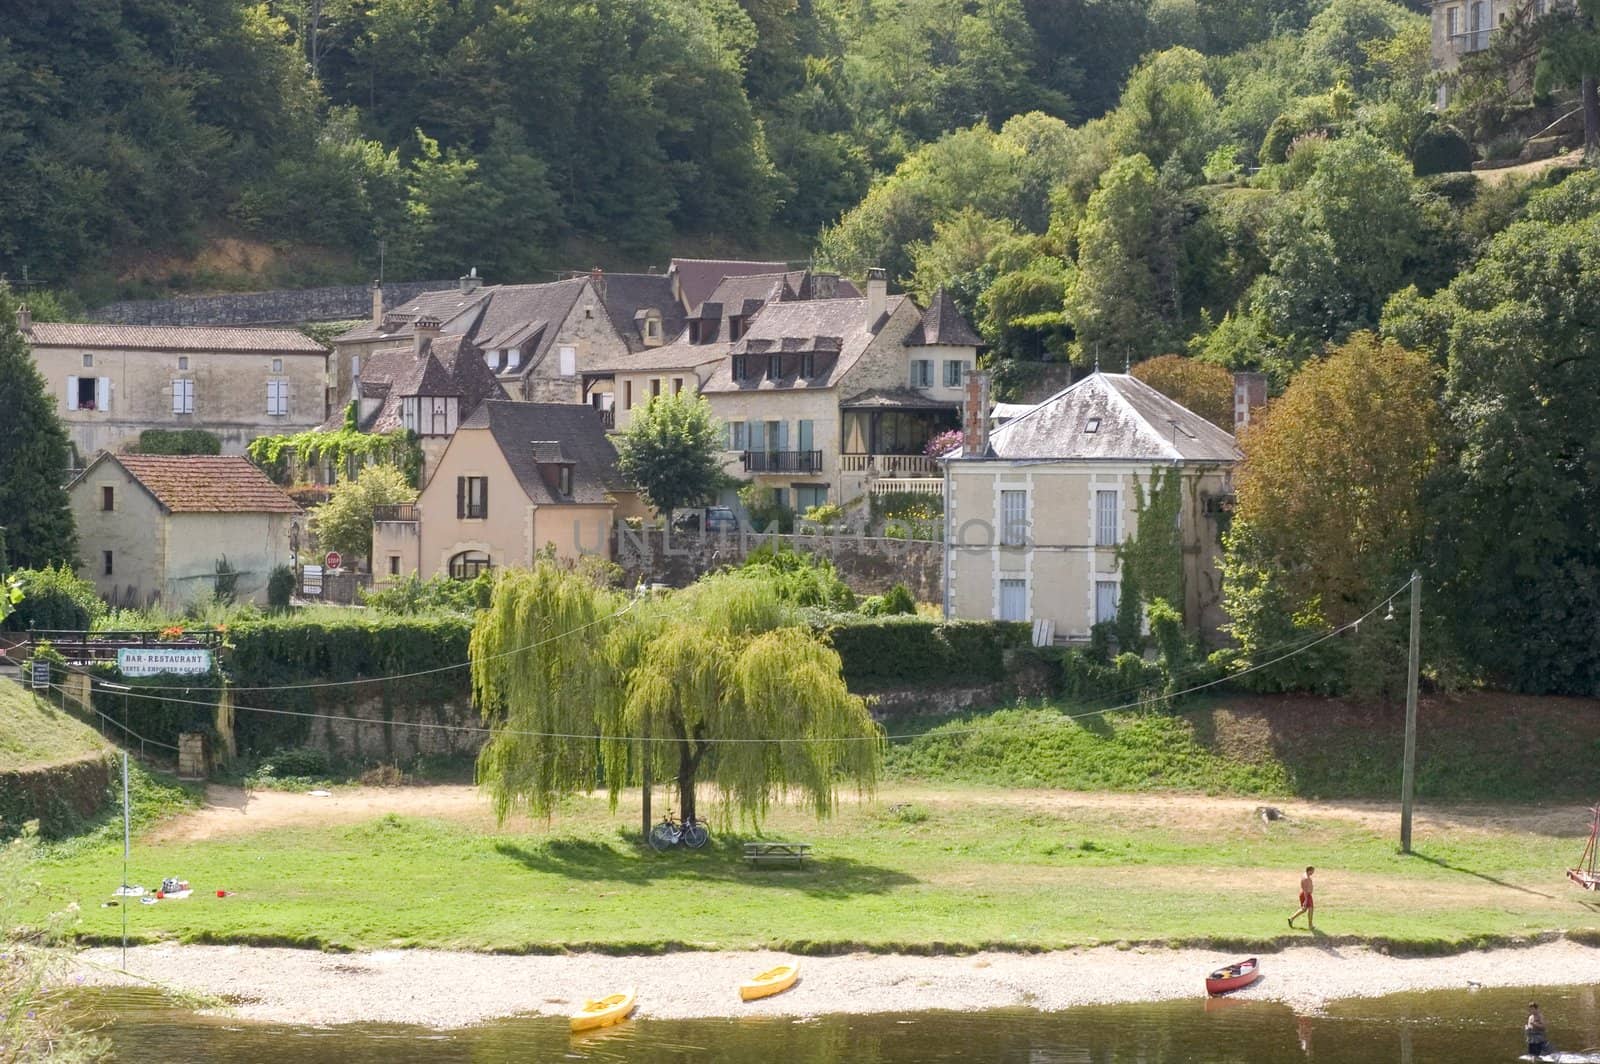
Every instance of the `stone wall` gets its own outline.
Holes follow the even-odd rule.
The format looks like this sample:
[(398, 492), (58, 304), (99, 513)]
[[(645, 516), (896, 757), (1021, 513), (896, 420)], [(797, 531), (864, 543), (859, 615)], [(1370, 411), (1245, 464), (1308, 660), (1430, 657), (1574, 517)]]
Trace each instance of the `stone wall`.
[(399, 699), (388, 705), (378, 695), (326, 707), (323, 711), (333, 716), (359, 719), (314, 719), (306, 745), (325, 750), (338, 761), (354, 764), (405, 763), (420, 755), (447, 757), (475, 755), (487, 737), (480, 729), (485, 726), (466, 689), (459, 697), (422, 706), (411, 700)]
[[(87, 314), (88, 321), (136, 325), (262, 325), (369, 319), (372, 313), (371, 287), (364, 284), (236, 294), (185, 296), (168, 300), (126, 301), (105, 305)], [(385, 306), (396, 307), (425, 292), (455, 288), (456, 281), (420, 281), (384, 284)]]
[(749, 552), (764, 544), (777, 544), (799, 552), (819, 554), (832, 560), (842, 580), (859, 594), (882, 594), (898, 583), (904, 583), (918, 601), (938, 602), (942, 600), (943, 543), (930, 541), (886, 539), (847, 535), (768, 535), (745, 531), (722, 534), (683, 533), (660, 529), (635, 530), (620, 525), (614, 534), (613, 558), (623, 569), (628, 587), (642, 581), (683, 588), (707, 572), (742, 562)]

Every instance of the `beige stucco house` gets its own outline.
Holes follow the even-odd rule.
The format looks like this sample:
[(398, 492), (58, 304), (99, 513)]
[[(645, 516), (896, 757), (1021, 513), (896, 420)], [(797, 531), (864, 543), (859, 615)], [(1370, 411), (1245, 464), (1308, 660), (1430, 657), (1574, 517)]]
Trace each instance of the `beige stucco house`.
[(218, 563), (224, 560), (236, 575), (236, 600), (265, 603), (267, 578), (276, 566), (291, 564), (290, 525), (302, 514), (297, 504), (244, 457), (125, 455), (102, 452), (69, 485), (68, 492), (78, 534), (82, 573), (110, 603), (144, 606), (158, 601), (180, 606), (217, 587)]
[(610, 532), (616, 519), (644, 514), (636, 489), (617, 472), (617, 454), (607, 435), (599, 411), (581, 404), (553, 404), (488, 400), (457, 429), (431, 473), (416, 503), (384, 509), (374, 523), (374, 583), (381, 585), (415, 573), (425, 580), (441, 574), (468, 580), (489, 569), (531, 565), (537, 552), (551, 547), (559, 559), (572, 561), (587, 553), (610, 558)]
[[(1430, 23), (1430, 57), (1433, 71), (1448, 73), (1457, 70), (1464, 57), (1487, 50), (1503, 25), (1516, 18), (1534, 19), (1566, 4), (1571, 0), (1431, 0)], [(1442, 79), (1436, 89), (1436, 105), (1442, 108), (1449, 104), (1453, 87), (1449, 79)], [(1512, 72), (1512, 91), (1525, 90), (1532, 69)]]
[[(1175, 472), (1181, 479), (1180, 533), (1186, 626), (1209, 635), (1221, 624), (1220, 521), (1232, 493), (1231, 474), (1240, 454), (1233, 436), (1130, 375), (1095, 373), (989, 432), (987, 380), (981, 373), (969, 380), (962, 450), (944, 460), (946, 543), (945, 614), (950, 617), (1040, 622), (1056, 641), (1088, 640), (1093, 624), (1116, 619), (1123, 576), (1118, 547), (1138, 533), (1138, 490), (1149, 490), (1159, 472)], [(1243, 374), (1236, 396), (1236, 420), (1246, 419), (1264, 397), (1264, 380)]]
[(81, 460), (101, 451), (126, 449), (146, 429), (201, 429), (219, 436), (224, 454), (242, 454), (248, 442), (258, 436), (300, 432), (317, 426), (326, 418), (325, 387), (328, 354), (323, 346), (293, 329), (192, 326), (142, 326), (33, 322), (23, 306), (18, 322)]

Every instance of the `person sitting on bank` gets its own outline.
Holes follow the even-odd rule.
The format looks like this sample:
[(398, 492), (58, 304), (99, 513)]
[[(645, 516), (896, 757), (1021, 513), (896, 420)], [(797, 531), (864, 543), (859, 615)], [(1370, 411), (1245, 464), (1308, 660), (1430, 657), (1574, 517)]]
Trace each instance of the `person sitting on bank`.
[(1528, 1016), (1524, 1026), (1524, 1030), (1529, 1056), (1540, 1057), (1549, 1053), (1549, 1046), (1546, 1037), (1547, 1029), (1544, 1019), (1537, 1003), (1531, 1003), (1528, 1007)]

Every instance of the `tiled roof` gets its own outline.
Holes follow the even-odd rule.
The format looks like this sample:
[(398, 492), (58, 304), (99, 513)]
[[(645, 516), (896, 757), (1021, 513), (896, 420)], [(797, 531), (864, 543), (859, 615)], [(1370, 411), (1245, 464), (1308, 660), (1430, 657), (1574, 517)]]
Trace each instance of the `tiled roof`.
[(668, 276), (659, 274), (604, 274), (602, 281), (602, 301), (612, 325), (630, 351), (635, 353), (647, 350), (642, 333), (645, 310), (653, 308), (661, 313), (663, 339), (670, 340), (678, 335), (684, 327), (683, 309), (672, 294), (672, 282)]
[[(300, 507), (261, 471), (242, 456), (184, 456), (105, 454), (101, 460), (119, 462), (168, 512), (225, 513), (301, 513)], [(93, 463), (78, 479), (82, 480), (97, 463)]]
[(481, 306), (491, 289), (482, 287), (466, 293), (455, 288), (424, 293), (399, 306), (388, 310), (384, 319), (391, 326), (365, 322), (340, 335), (335, 342), (407, 338), (411, 336), (411, 322), (424, 315), (438, 318), (449, 332), (462, 332), (464, 328), (452, 327), (451, 323)]
[(919, 327), (907, 341), (907, 345), (916, 346), (926, 345), (983, 346), (983, 341), (961, 314), (946, 289), (940, 287), (935, 293), (928, 308), (924, 312)]
[(786, 272), (787, 262), (776, 261), (720, 260), (675, 258), (670, 261), (669, 273), (676, 275), (685, 307), (695, 308), (708, 299), (725, 277), (757, 274), (770, 274)]
[(960, 403), (935, 399), (911, 388), (893, 388), (889, 389), (871, 389), (848, 398), (840, 404), (842, 409), (896, 409), (919, 410), (950, 410), (959, 409)]
[[(717, 350), (726, 355), (747, 353), (759, 357), (775, 351), (793, 354), (812, 352), (816, 354), (815, 376), (808, 378), (786, 376), (775, 382), (767, 376), (765, 364), (753, 366), (751, 378), (739, 382), (732, 379), (730, 357), (721, 358), (702, 386), (702, 392), (744, 392), (762, 390), (801, 390), (833, 387), (847, 374), (877, 335), (868, 324), (866, 299), (837, 298), (825, 300), (803, 300), (767, 304), (751, 321), (749, 330), (738, 342), (698, 346), (700, 350)], [(892, 318), (908, 297), (898, 295), (887, 298), (887, 315), (880, 323)]]
[[(360, 387), (364, 397), (384, 399), (375, 411), (359, 423), (362, 430), (379, 434), (402, 428), (401, 398), (418, 395), (459, 396), (458, 415), (463, 422), (487, 399), (506, 399), (506, 392), (484, 360), (482, 351), (461, 335), (441, 335), (430, 339), (420, 359), (411, 345), (374, 352), (362, 359)], [(341, 405), (321, 426), (322, 431), (336, 431), (344, 426), (344, 411)]]
[[(617, 470), (617, 454), (605, 430), (599, 411), (585, 404), (551, 404), (491, 400), (485, 403), (461, 426), (462, 430), (488, 429), (527, 496), (536, 504), (569, 503), (604, 504), (610, 492), (638, 490)], [(541, 462), (572, 461), (572, 496), (565, 498), (556, 495), (549, 487), (539, 467)]]
[(34, 346), (54, 346), (258, 354), (326, 354), (327, 348), (294, 329), (196, 326), (148, 326), (66, 323), (34, 323), (30, 339)]
[(1075, 459), (1236, 462), (1240, 456), (1234, 437), (1136, 378), (1125, 374), (1095, 373), (1074, 384), (992, 432), (989, 443), (995, 456), (1006, 459)]

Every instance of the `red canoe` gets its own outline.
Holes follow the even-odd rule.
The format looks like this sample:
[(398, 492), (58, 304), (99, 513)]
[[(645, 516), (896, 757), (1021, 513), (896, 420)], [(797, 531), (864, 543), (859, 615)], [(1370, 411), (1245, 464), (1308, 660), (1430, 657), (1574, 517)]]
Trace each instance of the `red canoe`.
[(1260, 975), (1258, 961), (1253, 957), (1212, 972), (1205, 981), (1207, 993), (1211, 995), (1221, 994), (1240, 989), (1253, 983)]

